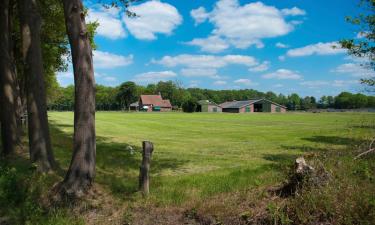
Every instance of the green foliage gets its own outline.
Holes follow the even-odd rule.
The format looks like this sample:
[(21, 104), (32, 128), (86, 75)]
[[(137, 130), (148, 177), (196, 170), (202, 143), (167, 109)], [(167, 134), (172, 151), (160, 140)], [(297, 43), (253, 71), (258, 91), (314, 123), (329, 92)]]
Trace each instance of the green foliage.
[[(58, 0), (42, 0), (38, 2), (38, 9), (42, 20), (41, 27), (41, 44), (43, 61), (43, 65), (48, 104), (53, 104), (61, 98), (61, 90), (59, 87), (56, 77), (56, 73), (59, 72), (66, 71), (68, 66), (68, 61), (71, 60), (69, 43), (66, 31), (64, 13), (62, 1)], [(24, 66), (22, 62), (22, 57), (20, 27), (18, 10), (14, 10), (12, 19), (13, 21), (12, 34), (15, 44), (15, 59), (17, 71), (17, 77), (19, 81), (22, 95), (26, 91), (25, 83)], [(94, 35), (99, 24), (95, 22), (87, 24), (87, 28), (91, 44), (94, 50), (96, 46), (94, 40)], [(14, 9), (18, 8), (15, 4)]]
[[(361, 0), (360, 5), (362, 8), (363, 12), (357, 16), (353, 17), (350, 16), (346, 18), (346, 20), (359, 28), (360, 39), (345, 39), (340, 41), (341, 46), (346, 49), (347, 49), (349, 54), (358, 57), (367, 59), (362, 64), (362, 66), (375, 70), (375, 14), (375, 0)], [(371, 78), (365, 78), (361, 79), (361, 82), (371, 87), (375, 86), (375, 78), (373, 77)], [(372, 87), (371, 92), (375, 90)]]
[(343, 92), (336, 96), (335, 99), (335, 105), (337, 108), (346, 109), (351, 109), (369, 107), (375, 107), (374, 105), (369, 105), (372, 104), (372, 100), (368, 101), (374, 97), (370, 96), (368, 97), (362, 94), (352, 94), (348, 92)]
[(5, 219), (4, 224), (27, 224), (32, 225), (67, 224), (83, 224), (80, 219), (69, 216), (68, 212), (64, 209), (47, 209), (40, 205), (40, 199), (42, 194), (48, 192), (54, 179), (46, 175), (35, 174), (33, 166), (25, 161), (22, 160), (18, 161), (2, 161), (0, 164), (0, 218)]
[(288, 109), (294, 110), (298, 110), (301, 109), (301, 99), (298, 94), (294, 93), (289, 96), (288, 97), (288, 106), (287, 104)]
[(121, 106), (118, 102), (116, 98), (119, 92), (118, 88), (108, 87), (101, 85), (96, 85), (96, 109), (102, 111), (119, 110)]
[(191, 98), (187, 100), (182, 104), (182, 108), (184, 112), (186, 112), (191, 113), (196, 111), (198, 104), (196, 100), (192, 98)]
[(122, 83), (119, 88), (118, 91), (116, 98), (122, 107), (123, 108), (128, 109), (131, 103), (137, 100), (138, 99), (137, 92), (137, 87), (135, 83), (131, 81), (127, 81), (129, 82)]

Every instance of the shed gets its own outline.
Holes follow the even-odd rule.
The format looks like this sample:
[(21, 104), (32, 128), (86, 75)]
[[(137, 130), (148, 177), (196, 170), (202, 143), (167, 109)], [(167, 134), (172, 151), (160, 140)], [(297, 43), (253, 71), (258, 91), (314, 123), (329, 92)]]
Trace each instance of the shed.
[(197, 111), (200, 112), (222, 112), (222, 108), (217, 104), (208, 100), (201, 100), (199, 101), (198, 102), (198, 106)]
[(137, 111), (139, 110), (139, 102), (138, 101), (131, 104), (130, 105), (130, 110)]
[(272, 112), (270, 113), (286, 112), (286, 107), (266, 99), (250, 99), (252, 100), (238, 101), (232, 101), (223, 103), (220, 105), (222, 109), (223, 112), (232, 113), (242, 113), (263, 112)]

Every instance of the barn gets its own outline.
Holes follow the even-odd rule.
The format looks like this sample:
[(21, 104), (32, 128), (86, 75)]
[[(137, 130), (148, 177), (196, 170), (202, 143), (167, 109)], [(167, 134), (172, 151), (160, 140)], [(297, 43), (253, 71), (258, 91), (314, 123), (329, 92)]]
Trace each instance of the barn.
[(262, 112), (281, 113), (286, 112), (286, 107), (266, 99), (251, 99), (253, 100), (237, 101), (233, 101), (227, 102), (220, 104), (221, 109), (222, 107), (222, 112), (233, 113), (243, 113)]
[(141, 95), (139, 101), (139, 110), (150, 112), (156, 111), (156, 112), (160, 111), (161, 112), (171, 111), (172, 110), (172, 106), (169, 100), (165, 100), (161, 98), (163, 97), (159, 94), (160, 95)]
[(200, 112), (222, 112), (222, 111), (221, 107), (217, 104), (208, 100), (201, 100), (197, 102), (199, 103), (198, 104), (197, 111)]

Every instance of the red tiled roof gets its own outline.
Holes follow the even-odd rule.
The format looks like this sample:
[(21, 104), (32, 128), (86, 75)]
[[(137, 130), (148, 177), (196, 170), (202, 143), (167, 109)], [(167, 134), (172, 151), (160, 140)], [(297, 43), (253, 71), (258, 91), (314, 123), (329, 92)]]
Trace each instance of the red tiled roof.
[(159, 95), (141, 95), (141, 100), (143, 105), (149, 105), (158, 106), (160, 107), (171, 108), (172, 106), (169, 100), (163, 100), (161, 96)]

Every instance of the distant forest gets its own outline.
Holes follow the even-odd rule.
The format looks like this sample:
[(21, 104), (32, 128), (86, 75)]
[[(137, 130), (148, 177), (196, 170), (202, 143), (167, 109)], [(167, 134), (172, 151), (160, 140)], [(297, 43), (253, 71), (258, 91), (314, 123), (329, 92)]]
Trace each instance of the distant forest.
[[(129, 105), (137, 100), (141, 94), (156, 94), (161, 93), (162, 97), (170, 100), (175, 109), (179, 109), (186, 102), (196, 102), (200, 100), (209, 100), (219, 104), (226, 101), (239, 100), (245, 100), (257, 98), (266, 98), (279, 104), (287, 106), (288, 110), (300, 110), (323, 109), (329, 108), (342, 109), (375, 108), (375, 96), (367, 96), (363, 94), (354, 94), (347, 92), (343, 92), (336, 96), (322, 96), (319, 100), (312, 96), (300, 96), (296, 93), (289, 95), (277, 94), (271, 91), (265, 93), (253, 89), (231, 90), (215, 90), (196, 88), (184, 88), (178, 82), (170, 81), (161, 81), (156, 84), (150, 84), (146, 86), (141, 86), (130, 81), (122, 84), (116, 87), (111, 87), (100, 85), (96, 85), (96, 109), (99, 111), (109, 111), (124, 110), (128, 109)], [(48, 106), (49, 110), (70, 111), (74, 109), (74, 86), (69, 86), (65, 87), (55, 87), (53, 91), (49, 93), (48, 102)]]

